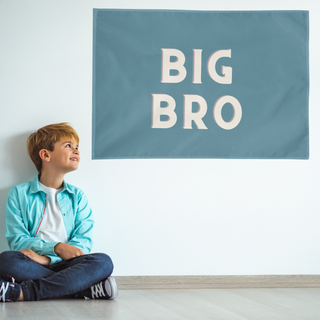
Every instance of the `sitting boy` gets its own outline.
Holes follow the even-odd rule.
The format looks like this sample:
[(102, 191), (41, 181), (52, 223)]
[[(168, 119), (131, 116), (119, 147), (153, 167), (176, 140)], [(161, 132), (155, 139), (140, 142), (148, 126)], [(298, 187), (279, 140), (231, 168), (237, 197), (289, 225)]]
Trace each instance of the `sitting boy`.
[(77, 169), (80, 161), (80, 153), (78, 148), (79, 138), (74, 129), (65, 123), (47, 125), (28, 137), (28, 152), (39, 173), (31, 182), (21, 184), (14, 187), (10, 190), (7, 201), (6, 216), (6, 236), (11, 250), (0, 253), (0, 301), (31, 301), (57, 297), (115, 299), (118, 293), (115, 280), (111, 275), (113, 268), (113, 263), (108, 255), (100, 253), (89, 254), (92, 247), (92, 231), (93, 225), (92, 212), (87, 199), (83, 191), (65, 182), (64, 175)]

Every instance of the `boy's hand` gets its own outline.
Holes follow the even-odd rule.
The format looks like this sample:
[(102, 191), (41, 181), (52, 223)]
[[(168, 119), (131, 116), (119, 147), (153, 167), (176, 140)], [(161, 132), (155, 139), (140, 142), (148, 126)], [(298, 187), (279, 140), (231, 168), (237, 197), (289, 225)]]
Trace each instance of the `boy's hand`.
[(24, 254), (24, 255), (28, 257), (35, 262), (41, 265), (49, 265), (51, 261), (50, 257), (44, 256), (39, 255), (32, 250), (30, 249), (24, 249), (19, 251)]
[(66, 260), (79, 256), (84, 255), (84, 254), (81, 249), (78, 248), (68, 244), (59, 242), (54, 248), (54, 252), (64, 260)]

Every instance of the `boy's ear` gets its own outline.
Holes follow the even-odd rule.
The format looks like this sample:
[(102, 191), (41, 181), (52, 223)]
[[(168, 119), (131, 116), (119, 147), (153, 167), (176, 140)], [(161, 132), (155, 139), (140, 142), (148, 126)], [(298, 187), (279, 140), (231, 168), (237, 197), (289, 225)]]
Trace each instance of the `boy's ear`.
[(47, 162), (51, 161), (50, 160), (50, 156), (49, 152), (45, 149), (41, 149), (39, 152), (39, 155), (41, 159)]

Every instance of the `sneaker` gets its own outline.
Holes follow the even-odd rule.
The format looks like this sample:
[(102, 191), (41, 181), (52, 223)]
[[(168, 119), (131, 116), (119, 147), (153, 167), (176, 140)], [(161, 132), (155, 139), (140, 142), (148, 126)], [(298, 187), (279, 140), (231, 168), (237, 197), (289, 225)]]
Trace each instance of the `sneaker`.
[(87, 299), (107, 299), (111, 300), (116, 299), (118, 295), (118, 291), (115, 279), (111, 276), (110, 275), (107, 279), (97, 284), (92, 286), (84, 292), (84, 298)]
[(6, 282), (2, 280), (0, 282), (0, 302), (16, 302), (20, 297), (21, 291), (21, 287), (20, 285), (16, 283)]

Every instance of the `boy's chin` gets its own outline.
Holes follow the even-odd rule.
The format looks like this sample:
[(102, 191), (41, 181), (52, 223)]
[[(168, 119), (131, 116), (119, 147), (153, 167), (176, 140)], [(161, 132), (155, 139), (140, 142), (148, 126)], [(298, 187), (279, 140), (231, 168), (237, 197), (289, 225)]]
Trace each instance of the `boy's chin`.
[(67, 168), (67, 170), (65, 172), (65, 174), (71, 172), (76, 171), (78, 168), (78, 166), (74, 166)]
[(76, 168), (72, 168), (71, 171), (75, 171), (78, 170), (78, 165)]

